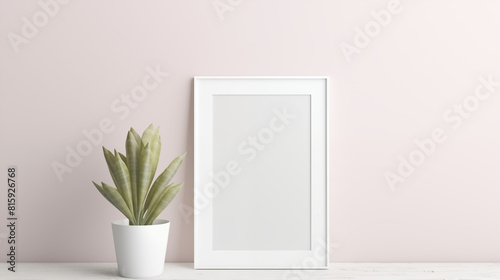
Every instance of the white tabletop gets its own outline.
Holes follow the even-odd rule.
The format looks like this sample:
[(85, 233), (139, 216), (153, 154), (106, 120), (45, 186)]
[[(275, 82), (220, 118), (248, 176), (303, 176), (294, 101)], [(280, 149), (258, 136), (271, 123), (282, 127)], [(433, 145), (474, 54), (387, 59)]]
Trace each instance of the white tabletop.
[[(288, 280), (319, 280), (323, 279), (336, 280), (372, 280), (377, 279), (394, 280), (500, 280), (500, 263), (468, 263), (464, 264), (450, 263), (420, 263), (416, 264), (404, 263), (386, 263), (382, 264), (364, 263), (331, 263), (329, 270), (193, 270), (193, 263), (167, 263), (163, 275), (151, 279), (206, 279), (221, 280), (228, 279), (235, 280), (256, 279), (269, 280), (273, 279)], [(115, 263), (17, 263), (15, 273), (8, 271), (6, 264), (0, 264), (0, 279), (19, 280), (36, 280), (41, 279), (60, 280), (96, 279), (102, 280), (125, 279), (118, 276)]]

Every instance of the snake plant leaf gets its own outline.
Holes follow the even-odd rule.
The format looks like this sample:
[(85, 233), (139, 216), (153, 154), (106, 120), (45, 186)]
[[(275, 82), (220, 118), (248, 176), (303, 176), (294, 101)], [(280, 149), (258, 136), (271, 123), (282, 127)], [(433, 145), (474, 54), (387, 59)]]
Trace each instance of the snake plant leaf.
[(144, 145), (150, 142), (154, 137), (157, 130), (156, 129), (153, 125), (154, 124), (150, 124), (147, 129), (143, 132), (142, 139), (142, 141)]
[(103, 149), (104, 156), (109, 170), (112, 177), (113, 181), (116, 186), (118, 185), (118, 183), (115, 176), (116, 173), (115, 168), (116, 170), (114, 156), (109, 150), (104, 147), (102, 147)]
[(116, 150), (114, 156), (110, 151), (103, 147), (104, 155), (112, 178), (115, 185), (120, 192), (127, 203), (129, 209), (133, 209), (130, 182), (127, 166), (126, 165), (118, 154)]
[(133, 212), (132, 192), (129, 171), (126, 164), (122, 159), (116, 150), (115, 151), (114, 163), (115, 169), (115, 177), (118, 184), (116, 186), (118, 190), (121, 194), (130, 210)]
[(145, 224), (150, 226), (153, 222), (158, 216), (170, 203), (175, 197), (182, 187), (184, 183), (180, 183), (169, 188), (167, 188), (162, 192), (159, 200), (153, 205), (151, 210), (146, 217), (146, 221)]
[(132, 214), (130, 210), (127, 206), (125, 201), (118, 191), (118, 190), (102, 182), (101, 181), (102, 186), (94, 182), (93, 183), (94, 185), (104, 197), (122, 213), (133, 223), (131, 224), (135, 224), (135, 219)]
[(142, 137), (132, 128), (128, 131), (126, 143), (126, 150), (125, 154), (120, 153), (115, 150), (112, 152), (103, 147), (103, 151), (107, 165), (116, 188), (104, 183), (98, 184), (93, 182), (94, 185), (102, 195), (129, 219), (131, 225), (142, 225), (151, 224), (165, 208), (180, 190), (182, 184), (176, 185), (170, 182), (182, 163), (185, 157), (185, 153), (175, 158), (153, 183), (154, 178), (158, 165), (161, 148), (161, 141), (159, 132), (159, 128), (151, 124), (144, 132)]
[(143, 204), (147, 193), (151, 184), (150, 176), (149, 176), (151, 168), (150, 162), (151, 154), (149, 143), (142, 146), (139, 159), (137, 182), (139, 213), (144, 213), (143, 208)]
[(159, 127), (155, 129), (155, 132), (153, 137), (149, 143), (150, 143), (151, 155), (151, 165), (152, 167), (150, 173), (150, 181), (152, 182), (156, 173), (157, 168), (159, 160), (161, 149), (161, 141), (159, 133)]
[(103, 182), (101, 182), (104, 191), (109, 201), (133, 223), (131, 224), (136, 224), (136, 222), (135, 218), (130, 210), (131, 209), (127, 207), (127, 203), (118, 190), (110, 186)]
[(130, 131), (133, 135), (136, 140), (137, 143), (141, 143), (142, 140), (141, 139), (140, 135), (132, 128), (131, 127)]
[(131, 182), (131, 191), (133, 198), (133, 212), (136, 219), (139, 217), (138, 188), (137, 190), (138, 165), (139, 158), (140, 152), (140, 147), (139, 143), (133, 133), (131, 129), (128, 133), (126, 141), (126, 145), (127, 163), (128, 168)]
[(152, 188), (150, 189), (150, 194), (149, 192), (144, 205), (144, 211), (147, 215), (149, 213), (145, 211), (147, 211), (151, 212), (153, 210), (151, 206), (156, 204), (155, 203), (161, 198), (161, 194), (164, 190), (169, 188), (175, 185), (174, 183), (171, 183), (167, 184), (163, 184), (156, 188), (155, 189), (155, 193), (153, 194), (151, 193), (153, 190)]
[(121, 153), (118, 153), (121, 158), (127, 165), (128, 168), (128, 162), (126, 156)]
[(152, 205), (152, 200), (156, 200), (158, 196), (157, 194), (161, 194), (165, 188), (170, 182), (183, 162), (183, 161), (187, 153), (183, 153), (183, 154), (174, 159), (169, 165), (158, 177), (151, 188), (147, 196), (146, 201), (144, 205), (144, 209), (149, 209), (150, 205)]
[(93, 181), (92, 182), (97, 189), (101, 194), (102, 195), (107, 199), (104, 191), (102, 186), (98, 184)]
[(150, 162), (151, 160), (150, 178), (151, 182), (153, 181), (156, 171), (159, 159), (161, 148), (161, 143), (159, 133), (159, 127), (154, 127), (152, 123), (144, 132), (142, 138), (142, 142), (144, 145), (149, 144), (151, 151), (151, 157)]

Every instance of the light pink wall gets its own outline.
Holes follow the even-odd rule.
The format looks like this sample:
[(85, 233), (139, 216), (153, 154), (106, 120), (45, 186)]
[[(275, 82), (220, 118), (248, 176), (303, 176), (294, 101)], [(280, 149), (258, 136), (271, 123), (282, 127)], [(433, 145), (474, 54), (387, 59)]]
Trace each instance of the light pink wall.
[[(131, 126), (141, 131), (151, 122), (160, 125), (164, 147), (160, 167), (165, 167), (174, 156), (186, 150), (189, 156), (175, 180), (187, 182), (184, 189), (163, 216), (173, 222), (167, 256), (168, 261), (193, 261), (193, 221), (180, 210), (181, 205), (193, 206), (193, 118), (192, 77), (196, 75), (326, 75), (331, 77), (331, 182), (330, 213), (332, 261), (406, 262), (421, 261), (500, 261), (500, 192), (498, 171), (500, 167), (500, 136), (499, 85), (491, 86), (492, 95), (480, 88), (481, 100), (473, 98), (481, 77), (500, 80), (500, 42), (498, 35), (500, 2), (496, 1), (341, 1), (255, 0), (239, 1), (75, 0), (54, 9), (45, 26), (22, 33), (23, 17), (43, 25), (42, 9), (36, 0), (1, 0), (0, 5), (0, 80), (1, 177), (4, 183), (7, 164), (19, 166), (19, 259), (26, 262), (41, 261), (114, 261), (110, 222), (122, 216), (92, 187), (91, 180), (111, 181), (99, 146), (123, 148), (126, 132)], [(59, 181), (51, 166), (54, 162), (65, 163), (67, 145), (73, 149), (86, 138), (81, 131), (96, 129), (106, 118), (112, 123), (113, 131), (103, 134), (103, 141)], [(444, 138), (412, 173), (391, 189), (384, 178), (386, 172), (398, 173), (399, 157), (419, 156), (415, 141), (430, 137), (435, 128), (441, 131)], [(126, 115), (120, 95), (128, 95), (148, 75), (147, 66), (170, 73)], [(470, 110), (459, 127), (456, 113), (446, 111), (466, 99)], [(1, 221), (6, 219), (6, 191), (0, 191)], [(0, 247), (6, 249), (6, 227), (0, 227)], [(365, 37), (355, 29), (369, 27), (372, 37)], [(231, 9), (218, 15), (213, 3)], [(20, 41), (17, 54), (10, 38)], [(385, 26), (373, 22), (377, 14)]]

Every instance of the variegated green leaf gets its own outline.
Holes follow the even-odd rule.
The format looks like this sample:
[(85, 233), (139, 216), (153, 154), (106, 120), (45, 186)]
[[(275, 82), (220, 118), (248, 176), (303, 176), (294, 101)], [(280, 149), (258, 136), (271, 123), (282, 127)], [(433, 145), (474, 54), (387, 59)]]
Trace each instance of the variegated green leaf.
[(115, 166), (116, 164), (114, 159), (114, 155), (109, 150), (104, 147), (102, 147), (103, 149), (104, 156), (110, 173), (112, 177), (112, 179), (115, 185), (117, 186), (118, 184), (116, 177), (116, 171), (117, 167)]
[(183, 154), (174, 159), (169, 165), (158, 177), (151, 188), (147, 196), (146, 203), (145, 201), (144, 208), (145, 210), (149, 209), (150, 205), (151, 205), (154, 198), (158, 198), (158, 194), (160, 194), (170, 182), (176, 173), (183, 162), (183, 161), (187, 153), (183, 153)]
[(161, 141), (159, 133), (159, 127), (155, 129), (154, 134), (152, 138), (149, 142), (150, 144), (151, 154), (151, 158), (150, 163), (151, 161), (150, 181), (153, 182), (154, 178), (157, 168), (159, 160), (161, 149)]
[(154, 124), (150, 124), (147, 129), (143, 132), (142, 139), (142, 144), (145, 145), (149, 143), (154, 137), (157, 130), (153, 125)]
[(119, 154), (121, 158), (127, 165), (128, 168), (128, 162), (126, 156), (121, 153), (119, 153)]
[(104, 155), (111, 175), (114, 183), (117, 188), (120, 192), (125, 200), (131, 212), (133, 208), (130, 181), (128, 169), (126, 165), (121, 158), (121, 157), (116, 150), (114, 156), (110, 151), (103, 147)]
[(162, 192), (166, 189), (171, 187), (175, 185), (174, 183), (170, 183), (168, 184), (164, 184), (160, 186), (155, 188), (155, 192), (153, 195), (153, 188), (150, 189), (150, 192), (149, 192), (144, 205), (144, 212), (149, 211), (151, 211), (153, 207), (150, 206), (153, 205), (160, 199), (160, 197)]
[(102, 186), (98, 184), (93, 181), (92, 182), (97, 189), (101, 194), (102, 195), (107, 199)]
[(138, 197), (139, 209), (139, 213), (144, 213), (143, 208), (143, 204), (147, 193), (151, 184), (150, 178), (149, 176), (151, 168), (150, 161), (151, 155), (151, 151), (148, 143), (141, 148), (139, 160), (138, 173), (137, 181)]
[(148, 211), (148, 215), (146, 216), (146, 220), (145, 224), (147, 225), (151, 225), (158, 216), (170, 203), (175, 197), (182, 187), (184, 183), (181, 183), (168, 188), (167, 188), (161, 193), (160, 198), (155, 204), (151, 206), (151, 211)]
[(116, 186), (116, 189), (104, 183), (100, 185), (93, 182), (94, 185), (103, 196), (118, 209), (129, 219), (131, 224), (143, 225), (152, 223), (156, 218), (167, 206), (179, 191), (182, 184), (177, 185), (169, 184), (172, 178), (178, 170), (184, 159), (185, 153), (175, 159), (162, 173), (152, 185), (154, 177), (158, 164), (161, 148), (161, 143), (159, 131), (159, 127), (155, 127), (151, 124), (144, 132), (142, 138), (132, 127), (128, 133), (126, 144), (126, 155), (119, 153), (115, 150), (114, 154), (103, 147), (104, 154), (112, 179)]
[(132, 213), (133, 211), (132, 192), (129, 171), (125, 163), (115, 149), (114, 163), (115, 161), (115, 171), (116, 187), (123, 197)]
[(141, 143), (142, 141), (140, 135), (132, 128), (131, 127), (130, 131), (133, 135), (136, 140), (137, 143)]
[(138, 195), (137, 182), (140, 150), (140, 146), (135, 137), (131, 129), (128, 133), (126, 141), (127, 167), (128, 166), (131, 183), (131, 191), (133, 198), (133, 211), (134, 215), (138, 220), (139, 216), (139, 209), (140, 211), (138, 200)]
[(159, 158), (161, 147), (160, 139), (159, 134), (159, 128), (155, 128), (152, 123), (144, 132), (142, 137), (142, 141), (143, 145), (149, 144), (149, 146), (151, 150), (151, 159), (150, 180), (153, 181), (157, 166)]
[(118, 191), (118, 190), (102, 182), (101, 181), (102, 186), (98, 185), (97, 183), (93, 182), (95, 186), (104, 197), (122, 213), (133, 223), (131, 224), (135, 224), (135, 219), (132, 214), (125, 201), (121, 195)]

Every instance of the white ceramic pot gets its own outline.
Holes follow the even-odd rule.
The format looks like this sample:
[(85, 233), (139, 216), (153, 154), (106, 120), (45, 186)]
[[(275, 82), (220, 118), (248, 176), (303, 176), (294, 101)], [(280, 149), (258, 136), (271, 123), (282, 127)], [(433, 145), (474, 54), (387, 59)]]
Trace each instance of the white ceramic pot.
[(112, 228), (119, 275), (123, 277), (134, 278), (142, 278), (158, 276), (162, 274), (164, 270), (170, 223), (166, 220), (158, 219), (151, 225), (133, 226), (129, 225), (128, 219), (113, 221)]

